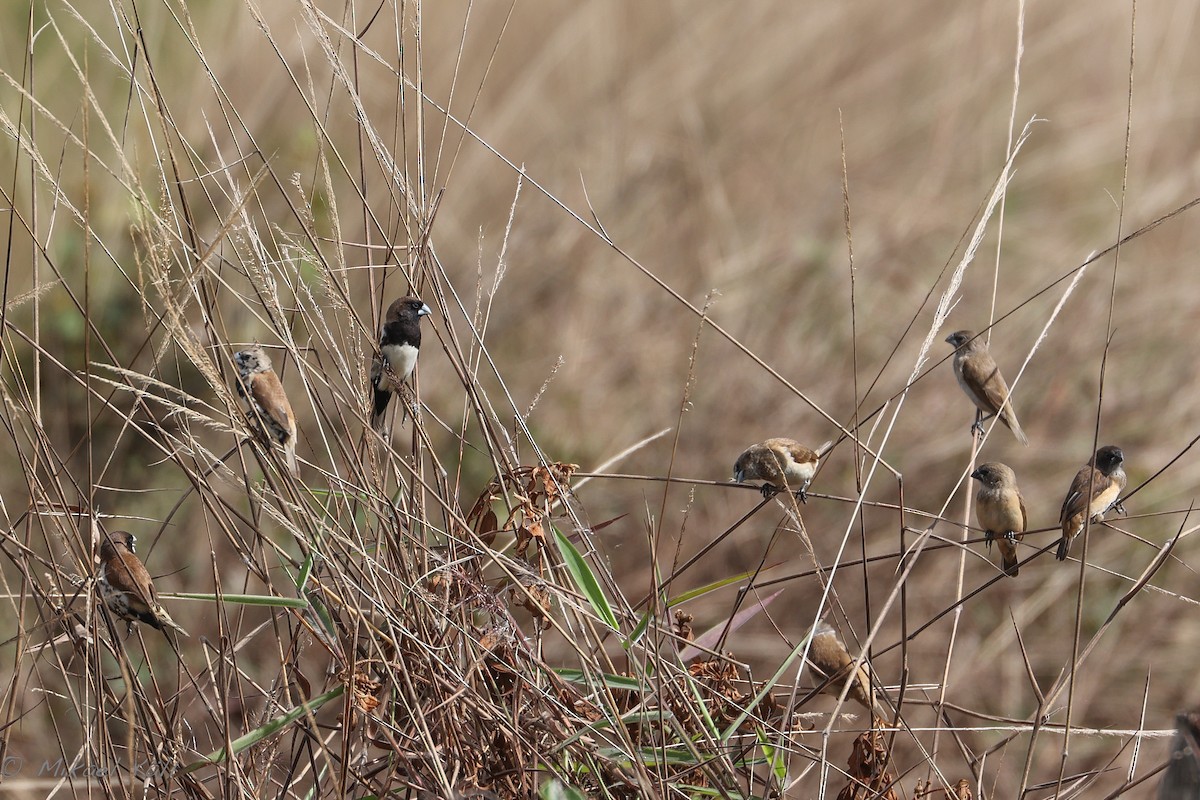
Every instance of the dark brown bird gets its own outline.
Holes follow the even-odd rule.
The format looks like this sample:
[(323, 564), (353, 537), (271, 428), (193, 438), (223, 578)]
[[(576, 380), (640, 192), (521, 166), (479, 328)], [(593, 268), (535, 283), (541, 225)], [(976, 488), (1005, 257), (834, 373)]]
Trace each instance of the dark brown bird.
[(1008, 387), (989, 351), (986, 341), (969, 330), (960, 330), (949, 335), (945, 341), (957, 349), (952, 364), (959, 385), (980, 411), (971, 431), (977, 431), (982, 435), (982, 423), (996, 415), (1023, 445), (1028, 445), (1028, 439), (1021, 427), (1011, 401)]
[(1066, 560), (1073, 539), (1081, 532), (1087, 519), (1101, 521), (1105, 512), (1114, 507), (1121, 513), (1125, 512), (1118, 499), (1127, 484), (1127, 477), (1122, 465), (1124, 460), (1123, 452), (1119, 447), (1110, 445), (1099, 448), (1090, 462), (1079, 470), (1074, 478), (1064, 501), (1060, 515), (1060, 520), (1063, 536), (1059, 543), (1056, 555), (1058, 560)]
[(854, 675), (850, 675), (850, 667), (855, 662), (831, 625), (822, 620), (818, 625), (813, 635), (808, 659), (817, 678), (825, 682), (823, 691), (834, 696), (840, 696), (843, 688), (849, 679), (850, 685), (847, 695), (878, 717), (885, 716), (876, 699), (866, 662), (860, 664)]
[(1157, 800), (1196, 800), (1200, 795), (1200, 761), (1197, 744), (1200, 739), (1200, 710), (1194, 710), (1190, 712), (1178, 714), (1176, 718), (1176, 733), (1171, 744), (1171, 755), (1159, 786)]
[(784, 438), (772, 438), (750, 447), (739, 456), (734, 467), (734, 479), (737, 483), (760, 480), (766, 481), (761, 488), (764, 498), (769, 497), (779, 491), (792, 490), (801, 502), (806, 502), (806, 491), (819, 465), (819, 461), (832, 445), (828, 442), (815, 452), (792, 439)]
[(187, 636), (187, 632), (173, 620), (159, 602), (150, 575), (135, 553), (136, 538), (126, 531), (115, 531), (102, 540), (100, 550), (100, 569), (97, 583), (100, 594), (109, 610), (118, 617), (128, 622), (130, 629), (136, 620), (166, 632), (169, 627)]
[(266, 434), (283, 447), (288, 470), (294, 476), (299, 477), (299, 470), (296, 458), (296, 425), (293, 412), (280, 380), (267, 353), (258, 344), (235, 354), (234, 359), (239, 370), (238, 393), (246, 402), (250, 415)]
[(985, 536), (989, 549), (994, 539), (998, 542), (1005, 574), (1015, 578), (1019, 573), (1016, 543), (1022, 539), (1027, 527), (1027, 511), (1012, 469), (1002, 463), (991, 462), (980, 465), (970, 476), (981, 483), (975, 497), (975, 512), (979, 524), (985, 531)]
[(412, 374), (417, 361), (421, 340), (420, 317), (431, 314), (430, 308), (417, 297), (403, 297), (391, 303), (385, 315), (378, 340), (379, 352), (373, 359), (370, 376), (373, 394), (371, 425), (377, 430), (381, 429), (383, 418), (393, 393), (400, 391), (403, 383)]

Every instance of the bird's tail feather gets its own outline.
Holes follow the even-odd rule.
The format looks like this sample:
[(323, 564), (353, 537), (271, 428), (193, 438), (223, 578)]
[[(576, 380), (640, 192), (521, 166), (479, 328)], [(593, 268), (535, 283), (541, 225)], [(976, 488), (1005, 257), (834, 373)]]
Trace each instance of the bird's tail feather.
[(1064, 534), (1063, 538), (1059, 542), (1056, 554), (1057, 560), (1064, 561), (1068, 556), (1071, 543), (1071, 537)]
[(1019, 573), (1019, 558), (1015, 546), (1006, 547), (1001, 549), (1003, 567), (1006, 574), (1011, 577), (1017, 577)]
[(166, 634), (168, 627), (180, 633), (184, 636), (189, 636), (188, 632), (171, 618), (168, 612), (160, 604), (153, 608), (155, 618), (160, 623), (158, 627)]
[(296, 444), (294, 436), (288, 439), (284, 446), (284, 449), (287, 467), (293, 477), (299, 478), (300, 474), (296, 454)]

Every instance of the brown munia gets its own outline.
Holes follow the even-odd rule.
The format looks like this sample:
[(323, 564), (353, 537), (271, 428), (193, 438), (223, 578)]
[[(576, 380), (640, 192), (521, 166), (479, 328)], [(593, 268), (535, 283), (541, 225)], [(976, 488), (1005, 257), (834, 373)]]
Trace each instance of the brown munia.
[(738, 458), (734, 466), (733, 478), (737, 483), (760, 480), (765, 482), (761, 488), (765, 499), (780, 491), (791, 490), (801, 502), (806, 502), (808, 487), (819, 465), (820, 460), (832, 444), (828, 442), (817, 451), (812, 450), (796, 441), (788, 438), (770, 438), (745, 450)]
[(417, 361), (421, 340), (420, 318), (431, 314), (430, 308), (417, 297), (406, 296), (394, 301), (387, 310), (380, 330), (378, 343), (379, 353), (373, 357), (370, 374), (372, 393), (371, 426), (379, 431), (392, 394), (400, 391), (403, 383), (412, 374)]
[(239, 371), (237, 387), (238, 393), (246, 402), (251, 418), (268, 436), (283, 447), (288, 470), (294, 477), (300, 477), (296, 454), (296, 435), (297, 429), (293, 412), (281, 382), (267, 353), (258, 344), (235, 354), (234, 359)]
[(982, 434), (982, 423), (996, 415), (1023, 445), (1028, 445), (1028, 439), (1021, 427), (1012, 404), (1008, 387), (989, 349), (987, 342), (969, 330), (960, 330), (949, 335), (945, 340), (956, 349), (952, 364), (954, 373), (961, 388), (980, 411), (971, 430)]
[(1124, 460), (1123, 450), (1116, 446), (1108, 445), (1098, 449), (1090, 462), (1079, 470), (1072, 482), (1060, 512), (1060, 523), (1063, 536), (1059, 543), (1056, 555), (1058, 560), (1066, 560), (1072, 541), (1081, 531), (1089, 518), (1095, 521), (1101, 521), (1105, 512), (1114, 507), (1123, 514), (1124, 509), (1117, 500), (1127, 484), (1127, 477), (1122, 465)]
[(136, 540), (132, 534), (125, 531), (114, 531), (101, 541), (100, 552), (100, 565), (97, 585), (101, 596), (109, 610), (118, 617), (128, 622), (131, 630), (134, 621), (145, 623), (166, 633), (168, 628), (176, 630), (186, 636), (187, 632), (175, 622), (159, 602), (151, 577), (135, 552)]
[(1016, 543), (1022, 539), (1027, 527), (1027, 511), (1013, 469), (997, 461), (980, 465), (970, 476), (979, 481), (980, 485), (975, 497), (975, 511), (978, 522), (985, 532), (985, 536), (989, 549), (994, 539), (998, 544), (1005, 573), (1014, 578), (1019, 573)]
[(850, 684), (847, 695), (876, 716), (885, 716), (876, 698), (866, 662), (862, 663), (851, 677), (850, 669), (854, 661), (831, 625), (822, 620), (814, 631), (809, 651), (808, 660), (817, 678), (824, 681), (823, 692), (839, 697), (848, 680)]

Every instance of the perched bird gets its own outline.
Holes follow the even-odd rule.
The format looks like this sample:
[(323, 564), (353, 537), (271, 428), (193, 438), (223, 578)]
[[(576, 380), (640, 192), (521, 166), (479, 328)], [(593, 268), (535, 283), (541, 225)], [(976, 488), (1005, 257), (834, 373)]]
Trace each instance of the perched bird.
[(97, 583), (101, 596), (109, 610), (118, 617), (128, 622), (130, 630), (136, 620), (166, 632), (169, 627), (187, 636), (187, 632), (173, 620), (159, 602), (149, 573), (134, 552), (136, 541), (133, 535), (124, 531), (115, 531), (102, 540), (100, 550), (100, 572)]
[(877, 716), (884, 716), (875, 696), (866, 662), (860, 665), (851, 679), (850, 668), (854, 661), (831, 625), (822, 620), (815, 629), (809, 651), (808, 660), (818, 678), (825, 682), (822, 691), (838, 697), (849, 678), (850, 684), (847, 696), (853, 699)]
[(1074, 478), (1064, 501), (1060, 515), (1060, 520), (1063, 536), (1059, 543), (1056, 556), (1058, 560), (1066, 560), (1073, 538), (1081, 532), (1087, 519), (1102, 520), (1104, 513), (1114, 506), (1123, 514), (1125, 509), (1118, 502), (1119, 495), (1127, 485), (1127, 477), (1122, 465), (1124, 458), (1122, 450), (1116, 446), (1108, 445), (1098, 449), (1090, 462), (1079, 470)]
[(820, 460), (833, 443), (827, 442), (816, 452), (791, 439), (785, 438), (771, 438), (744, 451), (738, 458), (734, 466), (733, 479), (739, 483), (756, 480), (766, 481), (761, 489), (765, 499), (780, 491), (793, 490), (800, 502), (806, 502), (806, 490), (816, 471)]
[(1200, 709), (1178, 714), (1176, 718), (1176, 732), (1171, 744), (1171, 755), (1161, 781), (1157, 796), (1158, 800), (1194, 800), (1200, 796), (1200, 758), (1198, 758), (1197, 743), (1200, 739)]
[(980, 526), (984, 528), (986, 540), (990, 549), (993, 539), (997, 539), (1005, 573), (1013, 578), (1018, 575), (1018, 559), (1016, 543), (1022, 539), (1027, 526), (1027, 511), (1012, 469), (1001, 462), (982, 463), (970, 476), (979, 481), (980, 486), (975, 497), (975, 513)]
[(394, 301), (387, 310), (380, 332), (378, 345), (380, 353), (373, 358), (370, 376), (373, 393), (371, 420), (372, 427), (379, 431), (392, 394), (399, 391), (403, 382), (410, 376), (416, 364), (421, 340), (420, 317), (431, 314), (430, 308), (418, 298), (408, 296)]
[(971, 429), (982, 434), (982, 423), (996, 415), (1023, 445), (1028, 445), (1028, 440), (1019, 423), (1009, 395), (1009, 389), (995, 361), (991, 355), (986, 341), (969, 330), (960, 330), (949, 335), (945, 341), (957, 349), (952, 364), (959, 385), (979, 410), (980, 414)]
[(293, 412), (278, 376), (273, 369), (271, 359), (258, 344), (235, 354), (234, 359), (239, 370), (238, 393), (246, 401), (250, 414), (267, 434), (283, 447), (288, 469), (293, 476), (299, 477), (299, 470), (296, 458), (296, 425)]

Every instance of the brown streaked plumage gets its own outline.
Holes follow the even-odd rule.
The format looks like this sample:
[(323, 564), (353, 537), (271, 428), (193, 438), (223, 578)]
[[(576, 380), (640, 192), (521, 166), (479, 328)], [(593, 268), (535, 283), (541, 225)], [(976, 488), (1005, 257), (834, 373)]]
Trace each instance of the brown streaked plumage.
[(980, 414), (972, 429), (982, 432), (982, 423), (994, 416), (998, 416), (1001, 421), (1023, 445), (1028, 445), (1028, 439), (1020, 425), (1009, 395), (1009, 389), (990, 352), (986, 341), (969, 330), (960, 330), (949, 335), (945, 341), (957, 349), (951, 365), (959, 385), (979, 410)]
[(761, 480), (765, 482), (761, 489), (765, 498), (779, 491), (792, 490), (801, 502), (806, 502), (806, 491), (819, 465), (819, 461), (832, 445), (828, 441), (816, 452), (790, 438), (771, 438), (744, 451), (738, 458), (734, 467), (734, 480), (739, 483), (747, 481)]
[(1120, 494), (1127, 485), (1127, 477), (1122, 465), (1124, 460), (1123, 450), (1116, 446), (1108, 445), (1098, 449), (1089, 463), (1080, 469), (1074, 478), (1064, 501), (1060, 515), (1060, 520), (1063, 536), (1059, 543), (1056, 555), (1058, 560), (1066, 560), (1072, 541), (1082, 530), (1087, 520), (1101, 521), (1104, 513), (1114, 507), (1123, 514), (1124, 510), (1118, 501)]
[(975, 497), (975, 512), (979, 524), (985, 531), (985, 535), (989, 548), (993, 540), (997, 540), (1005, 573), (1014, 578), (1019, 573), (1016, 543), (1022, 539), (1027, 527), (1027, 511), (1012, 469), (998, 461), (980, 465), (970, 476), (981, 483)]
[(412, 374), (417, 361), (421, 340), (420, 317), (431, 314), (430, 308), (418, 298), (407, 296), (395, 300), (386, 311), (379, 335), (379, 353), (373, 357), (370, 374), (372, 397), (371, 426), (377, 430), (381, 430), (383, 419), (392, 394), (400, 391), (403, 383)]
[(288, 470), (294, 477), (299, 477), (299, 470), (296, 458), (296, 425), (293, 412), (280, 380), (267, 353), (258, 344), (235, 354), (234, 359), (239, 370), (238, 393), (245, 400), (252, 420), (271, 438), (283, 447)]
[(808, 660), (818, 678), (825, 682), (823, 692), (839, 697), (848, 679), (850, 683), (847, 695), (876, 716), (885, 716), (875, 695), (866, 661), (860, 664), (854, 675), (850, 676), (850, 667), (855, 662), (831, 625), (822, 620), (818, 625), (813, 635)]
[(187, 636), (187, 632), (174, 621), (158, 601), (156, 592), (149, 574), (135, 552), (136, 538), (126, 531), (115, 531), (102, 540), (100, 550), (100, 567), (97, 583), (100, 594), (106, 605), (113, 614), (129, 623), (130, 629), (136, 620), (166, 632), (169, 627)]

